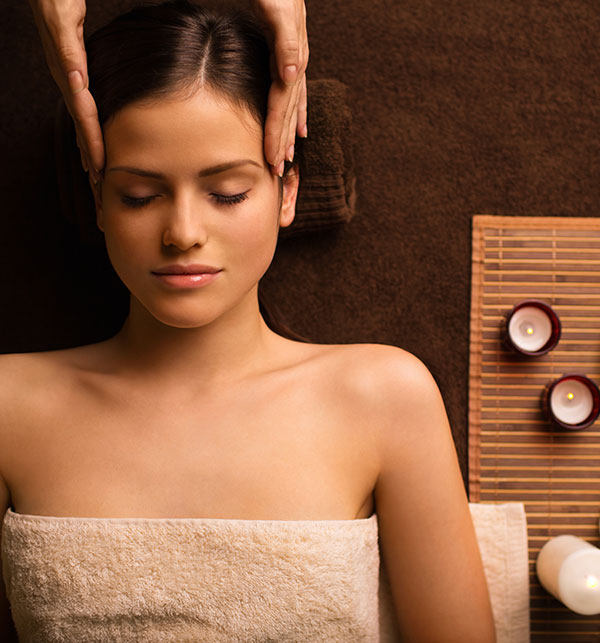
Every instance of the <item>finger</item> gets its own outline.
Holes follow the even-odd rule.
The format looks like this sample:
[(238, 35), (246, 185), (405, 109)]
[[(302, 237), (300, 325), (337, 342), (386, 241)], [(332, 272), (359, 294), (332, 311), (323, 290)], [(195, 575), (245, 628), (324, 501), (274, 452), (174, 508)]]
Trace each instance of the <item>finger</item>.
[(77, 93), (88, 87), (87, 62), (83, 41), (82, 25), (73, 33), (69, 32), (65, 34), (61, 34), (56, 44), (57, 63), (63, 76), (67, 78), (67, 82), (72, 93)]
[(294, 88), (294, 94), (289, 104), (288, 122), (288, 126), (284, 142), (285, 148), (285, 158), (289, 161), (293, 161), (295, 139), (297, 123), (298, 105), (298, 101), (300, 96), (301, 84), (297, 84)]
[(270, 28), (274, 38), (273, 51), (280, 81), (288, 85), (296, 83), (301, 65), (301, 47), (300, 40), (304, 26), (302, 12), (298, 11), (297, 2), (277, 3), (267, 0), (262, 0), (257, 3), (261, 5), (264, 17)]
[(76, 140), (78, 149), (79, 149), (81, 160), (82, 166), (87, 173), (89, 170), (89, 166), (87, 162), (87, 155), (86, 151), (82, 145), (80, 136), (79, 132), (76, 127)]
[[(34, 15), (42, 41), (48, 65), (53, 76), (67, 101), (68, 94), (76, 90), (80, 91), (88, 85), (87, 66), (83, 34), (83, 27), (85, 15), (85, 0), (74, 0), (69, 8), (69, 12), (63, 16), (52, 12), (42, 15), (34, 11)], [(76, 82), (73, 88), (68, 74), (75, 71), (79, 72), (81, 80)]]
[(297, 135), (306, 139), (307, 135), (307, 92), (306, 77), (304, 75), (301, 86), (297, 112)]
[(98, 119), (98, 111), (94, 100), (88, 88), (72, 96), (73, 115), (80, 138), (81, 143), (91, 167), (91, 171), (97, 176), (104, 166), (105, 160), (104, 146), (101, 128)]
[(296, 110), (295, 104), (297, 99), (298, 89), (297, 84), (291, 87), (283, 85), (280, 81), (277, 81), (277, 88), (282, 90), (281, 98), (282, 104), (285, 104), (285, 111), (281, 120), (281, 126), (278, 132), (276, 151), (276, 155), (277, 161), (274, 165), (273, 171), (281, 176), (284, 163), (284, 159), (288, 158), (290, 151), (290, 146), (293, 145), (294, 139), (293, 134), (290, 138), (290, 128), (295, 128), (295, 120), (292, 125), (291, 121), (295, 114)]
[(293, 88), (285, 85), (280, 80), (275, 79), (272, 84), (269, 92), (267, 117), (265, 125), (265, 137), (264, 141), (265, 155), (266, 159), (272, 166), (277, 167), (284, 158), (281, 152), (281, 147), (282, 134), (286, 128), (286, 115), (289, 101)]
[(94, 195), (95, 201), (97, 201), (100, 194), (101, 196), (102, 183), (102, 179), (96, 180), (90, 175), (88, 175), (88, 179), (90, 187)]
[(309, 59), (309, 51), (306, 16), (306, 7), (304, 2), (301, 2), (301, 26), (300, 33), (301, 37), (300, 54), (300, 63), (299, 70), (300, 74), (304, 74), (307, 68)]
[(283, 126), (280, 137), (279, 144), (278, 158), (283, 159), (290, 160), (289, 156), (293, 154), (293, 147), (295, 140), (295, 133), (297, 113), (297, 104), (301, 86), (297, 84), (292, 87), (292, 91), (288, 95), (288, 101)]
[(271, 90), (280, 102), (285, 111), (278, 114), (280, 121), (280, 125), (277, 132), (273, 133), (270, 143), (275, 146), (275, 155), (276, 161), (272, 163), (272, 172), (281, 176), (284, 165), (284, 160), (288, 157), (289, 144), (290, 120), (294, 110), (293, 106), (294, 100), (295, 86), (291, 87), (285, 85), (277, 80), (272, 85)]
[(77, 26), (75, 38), (71, 32), (59, 33), (56, 38), (60, 68), (65, 71), (68, 85), (68, 92), (65, 97), (70, 112), (75, 122), (78, 133), (82, 155), (82, 164), (86, 171), (91, 170), (94, 179), (98, 180), (98, 174), (104, 164), (104, 146), (95, 102), (88, 88), (89, 80), (87, 73), (87, 61), (83, 41), (83, 15)]

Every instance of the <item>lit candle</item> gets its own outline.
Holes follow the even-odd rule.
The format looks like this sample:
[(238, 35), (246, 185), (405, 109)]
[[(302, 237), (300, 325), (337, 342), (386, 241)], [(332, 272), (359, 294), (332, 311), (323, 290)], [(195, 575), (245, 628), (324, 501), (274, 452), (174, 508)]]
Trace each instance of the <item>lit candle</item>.
[(551, 307), (541, 300), (528, 299), (521, 302), (513, 308), (507, 319), (507, 331), (509, 343), (519, 352), (529, 355), (541, 355), (555, 347), (560, 337), (561, 327), (558, 317)]
[(600, 413), (600, 391), (593, 381), (582, 375), (573, 374), (562, 377), (552, 383), (546, 392), (546, 408), (552, 420), (561, 426), (572, 429), (588, 428), (597, 418)]
[(573, 611), (579, 614), (592, 615), (600, 613), (600, 550), (589, 543), (577, 537), (570, 535), (561, 535), (550, 540), (544, 545), (539, 553), (536, 564), (537, 577), (542, 585), (547, 591)]

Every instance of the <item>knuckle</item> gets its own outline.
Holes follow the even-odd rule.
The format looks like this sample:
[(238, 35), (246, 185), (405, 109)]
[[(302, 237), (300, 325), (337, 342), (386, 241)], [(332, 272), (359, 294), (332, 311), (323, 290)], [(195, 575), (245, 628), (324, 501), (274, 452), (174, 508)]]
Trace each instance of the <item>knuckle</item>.
[(80, 50), (77, 46), (70, 42), (59, 42), (56, 49), (57, 53), (58, 59), (63, 65), (70, 64), (77, 60), (79, 58)]
[(282, 54), (297, 57), (300, 52), (299, 44), (297, 39), (291, 38), (285, 38), (279, 40), (276, 45), (277, 50)]

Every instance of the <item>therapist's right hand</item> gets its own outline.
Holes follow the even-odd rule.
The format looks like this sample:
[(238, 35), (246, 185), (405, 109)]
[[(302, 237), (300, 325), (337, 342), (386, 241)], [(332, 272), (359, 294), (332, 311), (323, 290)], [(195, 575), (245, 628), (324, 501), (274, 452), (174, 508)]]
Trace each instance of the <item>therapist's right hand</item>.
[(74, 121), (77, 134), (77, 141), (84, 169), (90, 173), (90, 177), (94, 182), (98, 181), (105, 162), (104, 145), (95, 102), (88, 88), (87, 61), (83, 36), (83, 26), (86, 13), (85, 0), (29, 0), (42, 42), (48, 66), (55, 81), (60, 89), (67, 107)]

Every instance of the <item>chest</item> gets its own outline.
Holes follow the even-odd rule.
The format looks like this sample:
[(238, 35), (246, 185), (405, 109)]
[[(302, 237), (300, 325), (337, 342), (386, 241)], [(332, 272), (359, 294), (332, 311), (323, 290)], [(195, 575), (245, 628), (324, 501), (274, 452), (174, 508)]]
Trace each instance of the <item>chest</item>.
[(20, 513), (120, 517), (208, 517), (293, 520), (302, 519), (349, 519), (369, 515), (376, 472), (368, 441), (358, 426), (350, 426), (328, 405), (314, 396), (254, 390), (253, 395), (243, 391), (230, 397), (202, 396), (173, 400), (152, 393), (133, 398), (106, 391), (66, 396), (62, 404), (39, 404), (12, 441), (9, 471), (3, 472), (10, 487), (13, 505)]

